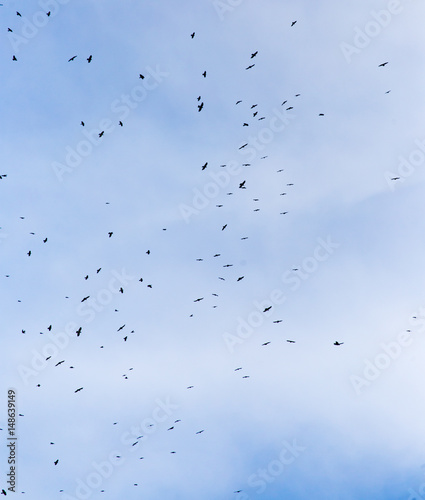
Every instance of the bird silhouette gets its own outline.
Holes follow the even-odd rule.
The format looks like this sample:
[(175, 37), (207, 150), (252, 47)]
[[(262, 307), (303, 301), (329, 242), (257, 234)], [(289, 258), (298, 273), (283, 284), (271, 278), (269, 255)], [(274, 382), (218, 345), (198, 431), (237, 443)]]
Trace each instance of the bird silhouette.
[(195, 32), (194, 32), (190, 35), (192, 39), (195, 37)]
[(70, 62), (76, 59), (77, 55), (76, 55), (72, 57), (67, 61)]
[(258, 53), (258, 51), (255, 51), (255, 52), (251, 54), (251, 59), (255, 57)]
[(202, 170), (205, 170), (207, 168), (208, 162), (207, 162), (202, 166)]
[(339, 346), (345, 344), (343, 342), (341, 343), (337, 341), (335, 341), (334, 344), (335, 346)]
[(92, 55), (88, 55), (90, 56), (87, 58), (88, 63), (91, 63), (92, 59)]
[(253, 65), (250, 65), (244, 69), (248, 70), (254, 67), (255, 65), (256, 64), (251, 64)]
[(205, 79), (207, 75), (207, 73), (205, 70), (202, 74), (202, 75)]
[(378, 68), (379, 67), (385, 67), (388, 63), (389, 62), (386, 62), (379, 64)]
[(200, 105), (198, 105), (198, 112), (200, 112), (203, 108), (204, 104), (202, 101)]
[(73, 392), (75, 392), (75, 393), (79, 392), (84, 388), (82, 387), (80, 388), (79, 388)]
[(291, 23), (291, 27), (295, 25), (297, 22), (297, 20), (296, 20)]

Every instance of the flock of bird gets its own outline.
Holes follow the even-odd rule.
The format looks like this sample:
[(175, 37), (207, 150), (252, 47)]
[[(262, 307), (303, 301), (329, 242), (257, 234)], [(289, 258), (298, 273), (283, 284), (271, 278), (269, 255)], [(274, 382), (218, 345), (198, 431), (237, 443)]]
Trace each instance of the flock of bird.
[[(263, 121), (267, 117), (259, 111), (261, 107), (257, 102), (253, 103), (248, 103), (246, 107), (246, 115), (241, 124), (242, 127), (248, 127), (252, 126), (252, 120)], [(230, 281), (238, 283), (242, 282), (246, 276), (242, 273), (238, 274), (234, 277), (229, 277), (226, 273), (228, 269), (235, 265), (224, 261), (226, 263), (220, 264), (223, 271), (216, 278), (221, 281)], [(251, 71), (255, 69), (257, 58), (262, 57), (258, 49), (246, 55), (250, 62), (245, 67), (245, 71)], [(124, 322), (116, 331), (121, 335), (123, 342), (127, 342), (131, 335), (135, 334), (135, 330), (131, 330)], [(84, 271), (78, 279), (86, 281), (91, 281), (92, 274), (95, 276), (101, 273), (103, 267), (99, 267), (91, 271)], [(67, 362), (64, 358), (59, 361), (55, 360), (50, 356), (45, 359), (52, 362), (52, 367), (61, 371)], [(293, 189), (294, 183), (286, 181), (284, 189), (279, 195), (283, 197), (290, 198), (290, 190)], [(198, 113), (203, 111), (208, 102), (203, 99), (202, 95), (197, 95), (196, 100)], [(75, 338), (81, 338), (85, 333), (83, 324), (80, 324), (75, 330)], [(176, 431), (182, 419), (175, 419), (172, 425), (168, 427), (166, 432)], [(280, 105), (285, 107), (285, 111), (290, 111), (295, 108), (295, 103), (290, 104), (286, 98)], [(242, 191), (250, 188), (246, 179), (238, 183), (238, 189)], [(103, 236), (106, 241), (113, 239), (114, 233), (113, 227)], [(91, 294), (89, 293), (78, 299), (79, 303), (89, 302), (91, 298)], [(251, 199), (254, 203), (253, 212), (261, 211), (258, 207), (259, 198), (255, 197)], [(206, 299), (206, 296), (197, 297), (192, 299), (194, 305), (197, 305)], [(219, 262), (221, 261), (222, 255), (221, 251), (212, 254), (212, 258)], [(92, 53), (84, 56), (88, 64), (95, 63)], [(210, 166), (210, 161), (205, 161), (199, 168), (203, 171), (207, 170)], [(208, 432), (208, 429), (193, 430), (193, 435), (200, 435)], [(24, 250), (29, 258), (33, 257), (34, 248), (28, 248)], [(233, 104), (240, 108), (245, 105), (243, 99), (239, 99)], [(75, 397), (84, 390), (84, 386), (74, 388)], [(7, 182), (10, 177), (8, 174), (0, 174), (0, 180)], [(204, 78), (210, 77), (209, 73), (205, 69), (198, 73)], [(44, 246), (49, 240), (47, 236), (43, 235), (39, 237)], [(273, 340), (268, 340), (260, 344), (261, 347), (266, 347), (272, 344)], [(77, 60), (78, 54), (68, 58), (69, 64)], [(273, 305), (269, 305), (262, 310), (264, 314), (268, 312), (272, 309)], [(60, 467), (60, 456), (53, 461), (53, 465)], [(143, 437), (139, 435), (132, 446), (137, 446)], [(243, 367), (239, 366), (233, 369), (235, 373), (243, 372)], [(285, 215), (289, 213), (284, 204), (280, 214)], [(196, 33), (192, 32), (189, 36), (196, 44)], [(337, 340), (332, 344), (335, 346), (341, 346), (345, 343)], [(276, 319), (271, 322), (277, 325), (282, 323), (283, 319)], [(295, 344), (297, 340), (292, 339), (285, 339), (288, 344)], [(221, 231), (228, 230), (228, 223), (221, 225)], [(27, 335), (27, 328), (24, 326), (21, 330), (20, 334)], [(143, 277), (138, 277), (138, 281), (141, 285), (146, 283)], [(125, 294), (125, 289), (122, 285), (118, 291), (121, 295)], [(85, 117), (78, 124), (82, 127), (86, 126)], [(145, 253), (147, 260), (151, 254), (150, 249), (146, 249)], [(104, 137), (105, 131), (103, 130), (98, 134), (100, 139)], [(145, 287), (152, 289), (155, 283), (148, 283)], [(244, 373), (241, 377), (243, 379), (249, 379), (250, 375)], [(241, 150), (247, 147), (249, 143), (245, 143), (238, 148)], [(244, 235), (240, 237), (241, 242), (247, 240), (248, 236)], [(197, 257), (196, 262), (204, 262), (204, 257)], [(235, 489), (233, 493), (240, 494), (244, 489)], [(49, 332), (55, 329), (51, 323), (47, 328)], [(122, 374), (123, 380), (128, 380), (128, 373)], [(178, 454), (178, 450), (172, 450), (168, 451), (173, 455)], [(221, 203), (215, 206), (219, 209), (223, 208), (225, 204)], [(189, 391), (195, 387), (192, 384), (185, 388)], [(140, 73), (137, 78), (144, 80), (145, 76)], [(122, 128), (125, 124), (120, 120), (117, 124)], [(214, 291), (211, 296), (218, 298), (219, 294)], [(226, 193), (229, 197), (236, 194), (231, 191)], [(295, 19), (289, 26), (294, 27), (297, 22)], [(19, 62), (15, 54), (12, 57), (13, 61)], [(243, 167), (250, 167), (251, 163), (244, 163)], [(8, 32), (12, 34), (15, 30), (9, 27)], [(385, 67), (389, 62), (385, 62), (378, 66)], [(263, 155), (259, 160), (265, 160), (268, 155)], [(9, 279), (13, 278), (9, 273), (4, 276)], [(284, 170), (280, 169), (275, 173), (282, 174)], [(21, 12), (16, 12), (17, 17), (22, 17)], [(34, 385), (40, 389), (42, 384), (38, 383)], [(73, 364), (68, 364), (68, 368), (74, 369)], [(196, 310), (190, 314), (190, 317), (194, 317)], [(36, 236), (35, 232), (31, 231), (30, 236)], [(1, 493), (6, 496), (7, 492), (3, 489)], [(324, 113), (319, 113), (319, 117), (325, 117)], [(299, 98), (301, 94), (297, 93), (294, 98)], [(227, 164), (221, 164), (220, 167), (225, 168)], [(24, 220), (26, 218), (21, 215), (20, 219)], [(119, 309), (115, 309), (115, 313), (119, 313)], [(50, 442), (50, 445), (54, 446), (55, 442)], [(50, 16), (50, 10), (45, 15)], [(37, 246), (37, 252), (42, 251)], [(71, 300), (69, 296), (65, 296), (66, 299)], [(133, 372), (133, 367), (127, 369)], [(140, 460), (146, 458), (141, 455)], [(166, 227), (161, 229), (166, 232)], [(216, 308), (216, 303), (211, 307)], [(112, 423), (117, 426), (117, 421)], [(101, 344), (99, 348), (105, 348)], [(17, 302), (21, 302), (20, 297)], [(138, 486), (137, 482), (133, 486)], [(101, 492), (106, 491), (102, 488)]]

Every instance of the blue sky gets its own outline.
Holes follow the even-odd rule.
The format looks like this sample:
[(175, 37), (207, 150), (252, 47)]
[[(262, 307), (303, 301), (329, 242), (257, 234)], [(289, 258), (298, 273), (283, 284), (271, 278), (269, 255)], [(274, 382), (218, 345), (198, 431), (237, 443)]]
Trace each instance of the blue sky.
[(7, 389), (16, 389), (18, 410), (17, 493), (31, 499), (245, 499), (411, 500), (425, 498), (425, 455), (421, 391), (425, 329), (423, 188), (425, 176), (423, 4), (414, 0), (335, 2), (227, 0), (143, 1), (5, 0), (0, 8), (2, 105), (0, 188), (0, 240), (1, 382), (2, 488), (7, 489)]

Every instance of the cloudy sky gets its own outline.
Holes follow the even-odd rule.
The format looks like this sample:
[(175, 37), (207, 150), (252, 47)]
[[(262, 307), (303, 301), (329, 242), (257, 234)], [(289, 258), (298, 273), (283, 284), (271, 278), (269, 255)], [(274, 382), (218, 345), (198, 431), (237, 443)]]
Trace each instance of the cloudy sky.
[(425, 322), (424, 183), (425, 179), (424, 6), (419, 0), (296, 1), (280, 0), (141, 0), (4, 0), (0, 7), (2, 114), (0, 185), (1, 442), (1, 489), (8, 491), (7, 390), (17, 391), (17, 494), (33, 500), (51, 499), (250, 500), (258, 499), (407, 500), (425, 498), (425, 439), (422, 390)]

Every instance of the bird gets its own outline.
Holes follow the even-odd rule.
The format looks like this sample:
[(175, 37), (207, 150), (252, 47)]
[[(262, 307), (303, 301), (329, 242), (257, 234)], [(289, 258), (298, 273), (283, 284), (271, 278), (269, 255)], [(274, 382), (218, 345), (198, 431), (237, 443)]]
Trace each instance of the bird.
[(272, 307), (273, 306), (269, 306), (265, 308), (263, 312), (264, 313), (269, 311)]
[(76, 331), (77, 337), (80, 336), (82, 329), (81, 325)]
[(246, 180), (245, 180), (239, 184), (239, 188), (244, 189), (245, 187)]
[(51, 13), (51, 11), (49, 11), (45, 14), (49, 17), (50, 17)]
[(394, 177), (390, 179), (393, 181), (395, 181), (400, 179), (400, 177)]
[(343, 345), (344, 343), (343, 342), (341, 343), (337, 341), (335, 341), (334, 344), (336, 346)]
[(198, 105), (198, 112), (200, 112), (203, 108), (204, 104), (202, 101), (200, 105)]
[(6, 497), (6, 491), (3, 489), (2, 488), (1, 494), (5, 495)]
[(195, 32), (194, 32), (190, 35), (192, 39), (195, 37)]
[(90, 55), (87, 59), (88, 63), (91, 63), (92, 59), (92, 55)]
[(81, 126), (85, 126), (85, 125), (84, 121), (82, 121), (80, 122)]
[(201, 298), (195, 299), (194, 302), (199, 302), (204, 299), (203, 298), (203, 297)]
[(139, 74), (139, 79), (144, 79), (145, 78), (143, 74)]
[(174, 428), (174, 426), (173, 426), (169, 428), (168, 427), (167, 431), (173, 430)]
[(242, 102), (242, 100), (238, 100), (236, 103), (236, 105)]
[(52, 325), (48, 325), (50, 326), (47, 328), (50, 332), (52, 328)]
[(324, 116), (324, 114), (322, 113), (320, 113), (319, 116)]
[(149, 249), (146, 251), (146, 254), (150, 255), (150, 253), (151, 253)]
[(222, 232), (227, 226), (227, 224), (225, 224), (222, 228)]
[(291, 340), (287, 340), (288, 343), (295, 343), (295, 341)]
[(255, 51), (255, 52), (251, 54), (251, 59), (255, 57), (258, 53), (258, 51)]
[(206, 169), (208, 164), (208, 162), (206, 162), (202, 167), (202, 171)]
[(385, 67), (388, 63), (389, 62), (386, 62), (379, 64), (378, 68), (379, 67)]
[(281, 320), (276, 320), (272, 322), (274, 323), (278, 324), (276, 323), (280, 323), (283, 321)]
[(295, 25), (297, 22), (297, 20), (296, 20), (291, 23), (291, 27)]
[(13, 61), (17, 61), (17, 59), (15, 55), (13, 55), (12, 59)]
[(44, 240), (43, 238), (43, 243), (46, 243), (48, 240), (47, 236)]
[(238, 278), (237, 281), (237, 282), (241, 281), (244, 277), (245, 276), (242, 276)]
[(100, 138), (104, 135), (104, 131), (102, 131), (98, 134), (99, 138)]
[(239, 367), (234, 370), (234, 371), (238, 371), (242, 369), (242, 367)]
[(251, 64), (253, 65), (250, 65), (244, 69), (248, 70), (254, 67), (255, 65), (256, 64)]
[(113, 232), (108, 232), (109, 238), (113, 235)]
[(207, 73), (205, 70), (202, 74), (203, 77), (206, 78)]
[(76, 55), (72, 57), (67, 61), (70, 62), (76, 59), (77, 55)]
[(263, 343), (262, 346), (266, 346), (271, 343), (270, 342), (270, 341)]
[(89, 276), (90, 275), (87, 275), (83, 278), (86, 280), (88, 280)]
[(9, 28), (8, 27), (8, 32), (13, 32), (13, 30)]
[(90, 296), (87, 296), (85, 297), (80, 301), (82, 302), (86, 301)]
[(251, 110), (252, 109), (258, 106), (258, 104), (255, 104), (251, 106)]
[(201, 431), (197, 431), (196, 434), (200, 434), (204, 432), (204, 430), (199, 430)]
[(17, 16), (22, 17), (20, 13), (17, 11), (16, 12)]
[(99, 273), (101, 270), (101, 268), (98, 268), (96, 272), (97, 273)]
[(28, 251), (27, 255), (30, 256), (31, 256), (31, 251), (32, 250)]
[(125, 326), (125, 324), (120, 327), (119, 328), (117, 331), (118, 332), (122, 330)]
[(243, 126), (249, 126), (249, 124), (245, 122), (244, 121)]
[(123, 289), (124, 288), (120, 287), (119, 292), (123, 294)]
[(59, 362), (54, 366), (58, 366), (63, 363), (64, 363), (65, 360), (63, 360)]
[(246, 143), (240, 147), (239, 146), (239, 150), (240, 150), (244, 148), (249, 144), (247, 143)]
[(76, 393), (82, 390), (84, 388), (82, 387), (80, 388), (78, 388), (78, 389), (74, 391)]
[(187, 389), (190, 389), (194, 387), (195, 386), (188, 386)]
[(119, 121), (119, 124), (122, 128), (123, 126), (123, 125), (122, 121)]
[(201, 99), (201, 96), (198, 96), (197, 99), (198, 103)]

